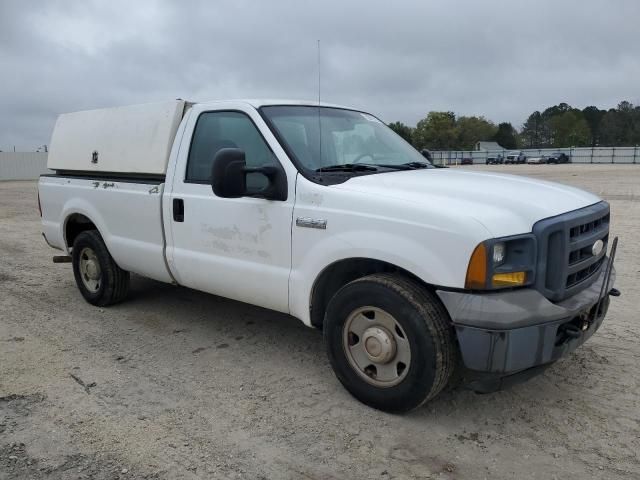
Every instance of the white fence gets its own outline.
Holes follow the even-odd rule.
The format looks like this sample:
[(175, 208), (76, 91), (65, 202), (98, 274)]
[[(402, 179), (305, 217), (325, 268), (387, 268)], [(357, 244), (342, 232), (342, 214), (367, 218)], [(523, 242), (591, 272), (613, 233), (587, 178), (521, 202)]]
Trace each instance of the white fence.
[[(606, 147), (584, 148), (544, 149), (530, 149), (516, 150), (517, 152), (522, 151), (527, 158), (540, 156), (562, 151), (571, 159), (572, 163), (589, 163), (640, 164), (640, 147), (635, 147)], [(33, 152), (0, 152), (0, 180), (35, 180), (42, 174), (51, 172), (46, 168), (47, 158), (47, 153)], [(511, 151), (505, 150), (497, 151), (431, 151), (433, 163), (448, 165), (461, 163), (463, 159), (472, 159), (474, 164), (485, 164), (489, 158), (501, 155), (504, 159)]]
[(518, 152), (522, 151), (527, 158), (551, 154), (557, 152), (563, 152), (571, 159), (572, 163), (591, 163), (640, 164), (640, 146), (634, 147), (606, 147), (584, 148), (537, 149), (508, 150), (490, 151), (432, 151), (431, 153), (434, 163), (439, 164), (456, 164), (461, 163), (462, 159), (472, 159), (473, 163), (485, 164), (488, 158), (496, 157), (501, 154), (504, 159), (510, 152)]
[(46, 167), (47, 161), (47, 153), (33, 152), (0, 152), (0, 180), (32, 180), (36, 179), (42, 174), (50, 172)]

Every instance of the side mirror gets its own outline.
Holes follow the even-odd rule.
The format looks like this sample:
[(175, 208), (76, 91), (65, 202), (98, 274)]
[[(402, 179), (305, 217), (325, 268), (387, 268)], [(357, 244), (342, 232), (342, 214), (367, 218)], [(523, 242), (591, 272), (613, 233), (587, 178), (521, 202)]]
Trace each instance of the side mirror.
[[(259, 167), (246, 167), (245, 153), (242, 149), (226, 148), (218, 151), (214, 158), (212, 166), (211, 184), (214, 195), (224, 198), (236, 198), (246, 196), (285, 201), (287, 198), (287, 183), (286, 174), (280, 166), (270, 165)], [(264, 188), (253, 191), (248, 190), (246, 178), (247, 174), (263, 174), (268, 180), (268, 185)]]
[(225, 148), (219, 150), (215, 155), (212, 166), (211, 183), (212, 189), (215, 195), (224, 198), (234, 198), (243, 196), (246, 192), (246, 177), (244, 171), (246, 167), (245, 154), (243, 150), (232, 148)]

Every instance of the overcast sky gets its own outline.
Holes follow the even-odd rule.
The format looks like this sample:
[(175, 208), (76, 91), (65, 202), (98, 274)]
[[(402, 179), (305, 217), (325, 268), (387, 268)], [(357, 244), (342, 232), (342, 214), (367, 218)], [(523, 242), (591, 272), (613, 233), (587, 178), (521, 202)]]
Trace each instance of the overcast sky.
[(317, 40), (321, 39), (322, 97), (326, 101), (354, 106), (374, 113), (387, 122), (399, 120), (413, 125), (430, 110), (450, 110), (460, 115), (483, 115), (496, 122), (509, 121), (519, 128), (529, 113), (563, 101), (579, 107), (594, 105), (608, 109), (624, 99), (640, 104), (640, 0), (478, 0), (350, 1), (346, 0), (188, 1), (105, 0), (49, 1), (0, 0), (0, 148), (4, 149), (32, 150), (49, 141), (56, 114), (78, 110), (180, 98), (197, 101), (249, 97), (317, 99)]

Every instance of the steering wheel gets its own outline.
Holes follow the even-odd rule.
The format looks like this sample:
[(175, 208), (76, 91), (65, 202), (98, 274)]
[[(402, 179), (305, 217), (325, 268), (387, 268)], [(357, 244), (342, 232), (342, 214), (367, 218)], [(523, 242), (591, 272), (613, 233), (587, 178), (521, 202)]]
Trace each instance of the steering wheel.
[(373, 162), (374, 158), (372, 154), (368, 153), (362, 153), (356, 158), (351, 162), (354, 164), (360, 163), (361, 160), (366, 157), (370, 157)]

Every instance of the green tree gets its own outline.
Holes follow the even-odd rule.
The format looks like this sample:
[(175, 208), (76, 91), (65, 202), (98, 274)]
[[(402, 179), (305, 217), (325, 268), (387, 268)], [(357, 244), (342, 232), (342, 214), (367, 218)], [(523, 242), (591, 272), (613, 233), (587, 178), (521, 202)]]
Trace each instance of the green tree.
[(497, 132), (497, 128), (495, 124), (481, 116), (461, 116), (456, 120), (457, 142), (457, 148), (464, 150), (472, 150), (478, 141), (488, 140), (494, 137)]
[(499, 144), (503, 147), (507, 149), (513, 149), (517, 148), (518, 143), (517, 138), (517, 133), (511, 124), (507, 122), (503, 122), (498, 125), (497, 131), (493, 139)]
[(579, 110), (569, 110), (556, 115), (551, 119), (551, 123), (553, 134), (553, 146), (557, 148), (576, 146), (578, 147), (589, 146), (591, 138), (591, 132), (588, 124)]
[(638, 134), (640, 130), (640, 108), (627, 101), (623, 101), (618, 104), (616, 109), (620, 118), (619, 123), (621, 131), (620, 136), (622, 141), (622, 145), (627, 146), (633, 146), (639, 143), (640, 141)]
[(630, 140), (629, 145), (632, 146), (640, 145), (640, 106), (635, 106), (631, 114), (631, 122), (632, 124), (630, 134)]
[(601, 110), (594, 106), (588, 106), (582, 110), (582, 114), (588, 125), (590, 130), (590, 145), (595, 146), (599, 144), (600, 128), (601, 122), (606, 112), (605, 110)]
[(528, 148), (540, 148), (542, 141), (542, 135), (544, 124), (544, 120), (542, 114), (538, 111), (534, 111), (527, 119), (523, 125), (520, 135), (523, 145)]
[(600, 146), (611, 146), (622, 145), (624, 142), (624, 129), (622, 117), (619, 114), (615, 109), (611, 109), (606, 112), (602, 119), (600, 127)]
[(541, 114), (541, 122), (539, 128), (539, 148), (549, 148), (555, 146), (554, 138), (553, 119), (558, 116), (572, 110), (572, 107), (566, 103), (563, 102), (559, 104), (545, 109)]
[(414, 146), (418, 149), (426, 148), (432, 150), (451, 150), (457, 148), (457, 136), (455, 114), (452, 112), (438, 112), (432, 111), (423, 119), (419, 121), (414, 131), (413, 140)]
[(633, 146), (640, 143), (640, 107), (635, 107), (630, 102), (624, 101), (618, 104), (617, 108), (608, 110), (603, 117), (600, 126), (600, 145), (607, 146)]
[(563, 102), (559, 104), (548, 108), (543, 111), (542, 115), (549, 118), (559, 115), (568, 111), (572, 110), (572, 107), (566, 103)]
[(413, 129), (401, 122), (393, 122), (389, 124), (388, 123), (388, 127), (392, 129), (396, 133), (408, 142), (412, 144)]

